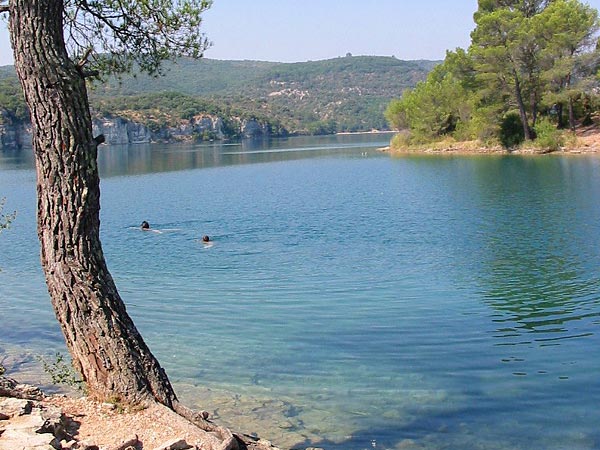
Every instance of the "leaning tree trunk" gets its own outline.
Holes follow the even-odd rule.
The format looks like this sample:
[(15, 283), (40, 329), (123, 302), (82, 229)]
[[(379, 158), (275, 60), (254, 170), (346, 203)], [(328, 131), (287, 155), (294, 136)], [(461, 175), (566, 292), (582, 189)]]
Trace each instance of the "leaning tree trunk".
[(144, 342), (129, 316), (107, 269), (99, 237), (100, 196), (97, 163), (97, 144), (93, 138), (91, 120), (85, 82), (77, 67), (68, 57), (63, 36), (63, 0), (10, 0), (9, 25), (17, 72), (30, 110), (37, 175), (38, 217), (38, 233), (41, 244), (41, 260), (53, 306), (75, 365), (83, 377), (92, 396), (103, 399), (115, 398), (132, 403), (154, 399), (172, 408), (176, 398), (167, 376)]

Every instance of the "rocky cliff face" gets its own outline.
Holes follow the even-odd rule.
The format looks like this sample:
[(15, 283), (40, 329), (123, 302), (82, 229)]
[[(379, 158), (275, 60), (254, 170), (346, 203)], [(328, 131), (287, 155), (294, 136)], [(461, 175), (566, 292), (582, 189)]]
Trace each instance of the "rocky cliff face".
[(152, 142), (153, 138), (152, 132), (145, 126), (141, 124), (129, 121), (119, 117), (114, 118), (97, 118), (93, 120), (93, 131), (94, 135), (104, 134), (105, 138), (105, 142), (110, 145), (117, 145), (143, 143)]
[[(107, 145), (122, 145), (157, 142), (175, 142), (201, 140), (219, 140), (235, 138), (255, 138), (268, 137), (272, 135), (270, 125), (254, 119), (229, 118), (226, 125), (224, 119), (219, 117), (206, 115), (199, 115), (188, 120), (184, 120), (175, 126), (169, 125), (159, 126), (155, 124), (147, 125), (121, 117), (94, 117), (93, 122), (94, 137), (103, 133)], [(0, 148), (20, 148), (31, 145), (31, 127), (28, 122), (13, 120), (7, 115), (0, 112)]]
[(257, 138), (268, 137), (272, 134), (269, 125), (253, 119), (247, 120), (236, 118), (229, 119), (228, 127), (220, 117), (201, 115), (182, 121), (176, 126), (168, 125), (160, 126), (142, 124), (119, 117), (111, 118), (97, 118), (93, 120), (94, 135), (105, 134), (106, 143), (111, 145), (145, 143), (156, 142), (176, 142), (198, 140), (221, 140), (235, 138)]
[(16, 149), (31, 145), (31, 126), (29, 122), (16, 119), (11, 116), (4, 111), (0, 111), (0, 148), (7, 148)]
[(265, 137), (270, 136), (271, 132), (268, 124), (262, 123), (256, 120), (252, 119), (250, 120), (244, 120), (240, 122), (240, 128), (241, 134), (243, 138), (254, 138)]

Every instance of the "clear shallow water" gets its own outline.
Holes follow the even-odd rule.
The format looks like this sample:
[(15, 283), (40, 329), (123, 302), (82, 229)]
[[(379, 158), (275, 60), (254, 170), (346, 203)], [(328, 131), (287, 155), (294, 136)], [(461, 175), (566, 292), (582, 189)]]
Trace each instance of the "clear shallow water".
[[(325, 138), (300, 138), (244, 146), (147, 146), (104, 149), (99, 160), (102, 176), (102, 239), (109, 267), (137, 325), (186, 401), (213, 411), (218, 418), (287, 447), (315, 444), (330, 449), (399, 448), (600, 449), (599, 419), (600, 363), (600, 158), (454, 157), (415, 156), (395, 159), (374, 150), (386, 144), (389, 136), (345, 136)], [(0, 196), (7, 196), (7, 207), (20, 213), (12, 229), (0, 235), (0, 346), (45, 354), (64, 349), (39, 270), (35, 222), (35, 186), (29, 158), (22, 154), (0, 155)], [(136, 228), (144, 218), (163, 233), (143, 233)], [(213, 247), (206, 247), (197, 240), (205, 233), (215, 239)]]

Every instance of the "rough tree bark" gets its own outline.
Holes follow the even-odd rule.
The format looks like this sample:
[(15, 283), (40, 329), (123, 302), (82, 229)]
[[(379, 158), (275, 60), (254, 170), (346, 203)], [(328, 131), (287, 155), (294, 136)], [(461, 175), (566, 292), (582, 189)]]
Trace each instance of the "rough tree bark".
[(53, 306), (75, 364), (81, 373), (91, 395), (100, 399), (117, 398), (125, 402), (136, 403), (152, 399), (172, 408), (176, 397), (166, 374), (148, 348), (129, 316), (106, 265), (99, 237), (100, 192), (97, 165), (97, 144), (92, 135), (92, 127), (85, 81), (77, 66), (68, 57), (63, 36), (63, 0), (11, 0), (9, 4), (9, 26), (12, 44), (15, 51), (15, 67), (30, 110), (37, 175), (38, 221), (38, 234), (41, 244), (41, 260)]
[(207, 421), (205, 414), (196, 412), (179, 403), (166, 374), (148, 348), (128, 314), (106, 265), (99, 236), (100, 187), (97, 165), (97, 142), (93, 137), (86, 85), (83, 70), (71, 61), (66, 50), (63, 34), (64, 0), (10, 0), (8, 9), (1, 7), (0, 12), (9, 12), (9, 27), (15, 60), (15, 68), (30, 110), (37, 176), (38, 234), (41, 245), (41, 260), (53, 306), (75, 365), (86, 383), (90, 396), (100, 399), (115, 399), (132, 404), (156, 401), (172, 409), (204, 430), (220, 437), (220, 450), (241, 449), (276, 449), (269, 443), (244, 434), (233, 435), (231, 431)]

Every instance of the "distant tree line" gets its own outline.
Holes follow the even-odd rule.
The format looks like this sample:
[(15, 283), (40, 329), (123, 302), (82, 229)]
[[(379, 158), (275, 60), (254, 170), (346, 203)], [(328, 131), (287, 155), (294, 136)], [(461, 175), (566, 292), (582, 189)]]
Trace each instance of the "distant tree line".
[(404, 132), (397, 137), (395, 145), (399, 146), (424, 143), (447, 138), (462, 140), (478, 139), (483, 142), (499, 142), (509, 148), (526, 141), (548, 148), (560, 146), (563, 135), (559, 130), (564, 129), (574, 130), (578, 122), (591, 124), (593, 113), (597, 110), (598, 84), (597, 74), (600, 62), (600, 50), (598, 44), (599, 23), (597, 10), (577, 0), (478, 0), (478, 9), (474, 16), (476, 27), (471, 34), (472, 43), (467, 50), (448, 51), (444, 62), (431, 71), (426, 79), (387, 106), (386, 116), (391, 126)]
[[(231, 61), (179, 59), (176, 63), (167, 63), (162, 77), (157, 78), (143, 74), (109, 78), (101, 83), (95, 83), (89, 95), (94, 115), (133, 119), (155, 130), (163, 126), (175, 125), (176, 120), (187, 120), (200, 114), (217, 115), (226, 122), (228, 118), (255, 119), (270, 126), (275, 134), (327, 134), (389, 128), (384, 112), (390, 101), (425, 77), (438, 62), (426, 61), (402, 61), (391, 57), (354, 56), (299, 63), (281, 63), (250, 61)], [(11, 67), (1, 67), (0, 72), (0, 108), (6, 121), (28, 120), (28, 112), (19, 90), (20, 86)], [(235, 132), (233, 128), (224, 132), (234, 138)]]

